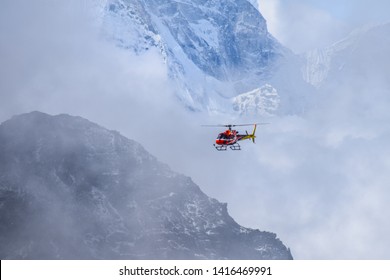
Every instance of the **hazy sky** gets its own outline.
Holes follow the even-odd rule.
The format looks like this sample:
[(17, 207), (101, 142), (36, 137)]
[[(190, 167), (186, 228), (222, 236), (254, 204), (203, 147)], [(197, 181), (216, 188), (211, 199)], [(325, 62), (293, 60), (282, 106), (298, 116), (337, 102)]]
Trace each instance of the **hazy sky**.
[[(213, 117), (185, 112), (172, 97), (165, 66), (156, 52), (136, 56), (104, 40), (96, 27), (84, 19), (92, 17), (84, 8), (80, 9), (79, 1), (4, 0), (0, 12), (0, 121), (4, 121), (13, 115), (38, 110), (52, 114), (65, 113), (82, 116), (139, 142), (149, 151), (175, 170), (190, 176), (206, 194), (228, 204), (229, 212), (236, 221), (245, 226), (275, 232), (284, 243), (290, 247), (295, 258), (355, 259), (374, 258), (390, 258), (389, 188), (390, 120), (387, 91), (377, 93), (378, 81), (365, 80), (365, 88), (360, 92), (348, 90), (332, 92), (321, 110), (315, 111), (309, 117), (287, 116), (270, 119), (271, 125), (258, 128), (257, 144), (243, 143), (243, 151), (219, 153), (212, 146), (219, 129), (200, 127), (201, 124), (254, 121), (246, 119), (233, 120), (226, 116)], [(386, 19), (387, 2), (373, 0), (368, 7), (364, 6), (366, 1), (312, 1), (261, 0), (270, 29), (277, 38), (296, 51), (329, 44), (359, 25)], [(345, 8), (353, 2), (354, 9)], [(359, 18), (371, 11), (364, 20)]]
[(350, 32), (355, 29), (371, 24), (381, 23), (390, 21), (390, 2), (385, 0), (374, 0), (370, 1), (360, 0), (298, 0), (294, 1), (286, 0), (258, 0), (261, 12), (266, 19), (270, 32), (279, 40), (294, 51), (298, 53), (314, 48), (327, 46), (344, 37)]

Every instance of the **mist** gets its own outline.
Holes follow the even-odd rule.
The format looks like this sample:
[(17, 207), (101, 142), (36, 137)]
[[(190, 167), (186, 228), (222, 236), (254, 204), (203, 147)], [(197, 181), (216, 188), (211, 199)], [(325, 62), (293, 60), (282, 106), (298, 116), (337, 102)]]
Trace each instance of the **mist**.
[[(348, 74), (348, 82), (341, 87), (336, 84), (319, 93), (317, 105), (304, 116), (284, 116), (265, 119), (254, 117), (209, 116), (205, 114), (185, 111), (177, 100), (168, 78), (166, 66), (162, 61), (159, 53), (152, 51), (136, 56), (106, 40), (91, 19), (90, 11), (76, 1), (11, 1), (6, 0), (0, 12), (0, 33), (3, 41), (0, 47), (0, 121), (4, 121), (14, 115), (37, 110), (52, 114), (64, 113), (82, 116), (139, 142), (151, 153), (174, 170), (191, 177), (206, 194), (228, 204), (229, 213), (241, 225), (277, 233), (279, 238), (289, 247), (295, 259), (389, 259), (390, 227), (388, 215), (390, 208), (389, 170), (390, 134), (388, 106), (388, 78), (382, 71), (388, 68), (388, 58), (382, 60), (383, 65), (374, 65), (381, 72), (365, 75), (364, 86), (352, 87), (358, 82), (353, 73)], [(200, 126), (203, 124), (262, 122), (271, 122), (258, 128), (255, 146), (249, 141), (242, 143), (242, 152), (217, 152), (212, 145), (220, 129)], [(370, 53), (368, 44), (360, 52)], [(358, 69), (365, 64), (355, 63)]]
[(269, 31), (283, 44), (298, 54), (317, 48), (324, 48), (347, 36), (352, 31), (368, 25), (377, 24), (390, 21), (390, 17), (387, 11), (389, 10), (389, 2), (382, 0), (376, 0), (369, 2), (362, 0), (332, 0), (328, 1), (310, 0), (289, 1), (283, 0), (258, 0), (260, 11), (267, 21)]

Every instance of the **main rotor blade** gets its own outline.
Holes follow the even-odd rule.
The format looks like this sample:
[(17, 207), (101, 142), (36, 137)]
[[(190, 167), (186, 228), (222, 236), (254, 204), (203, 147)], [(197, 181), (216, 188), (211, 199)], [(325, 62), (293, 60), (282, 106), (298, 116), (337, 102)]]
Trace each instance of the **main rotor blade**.
[(269, 123), (253, 123), (249, 124), (243, 124), (231, 125), (232, 127), (237, 126), (249, 126), (258, 125), (262, 125), (271, 124)]
[(207, 127), (228, 127), (245, 126), (262, 125), (271, 124), (269, 123), (252, 123), (250, 124), (225, 124), (209, 125), (202, 125), (200, 126)]
[(217, 125), (202, 125), (200, 126), (207, 127), (233, 127), (236, 125), (229, 125), (219, 124)]

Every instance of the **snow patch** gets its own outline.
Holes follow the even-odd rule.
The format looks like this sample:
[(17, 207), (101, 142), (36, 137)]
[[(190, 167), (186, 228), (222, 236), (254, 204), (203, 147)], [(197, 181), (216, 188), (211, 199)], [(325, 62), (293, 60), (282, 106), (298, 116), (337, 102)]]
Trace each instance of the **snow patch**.
[(232, 101), (233, 109), (241, 115), (254, 115), (271, 116), (275, 114), (279, 107), (280, 103), (280, 97), (276, 89), (270, 85), (267, 84), (263, 86), (255, 89), (249, 92), (241, 94), (233, 98)]

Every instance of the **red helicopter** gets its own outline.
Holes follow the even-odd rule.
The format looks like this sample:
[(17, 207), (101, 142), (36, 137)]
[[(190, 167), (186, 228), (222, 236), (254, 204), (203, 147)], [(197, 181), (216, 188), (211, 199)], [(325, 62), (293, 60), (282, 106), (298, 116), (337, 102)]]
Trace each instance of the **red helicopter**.
[[(255, 143), (255, 138), (256, 138), (255, 134), (257, 125), (259, 124), (263, 125), (264, 124), (269, 124), (267, 123), (257, 123), (253, 124), (240, 124), (236, 125), (232, 124), (224, 125), (202, 125), (204, 126), (221, 127), (225, 127), (229, 128), (227, 130), (223, 132), (218, 134), (214, 147), (219, 151), (226, 151), (228, 146), (229, 146), (231, 150), (241, 150), (241, 146), (239, 145), (238, 141), (250, 139)], [(232, 130), (232, 127), (241, 126), (250, 126), (253, 125), (253, 130), (251, 134), (248, 134), (247, 130), (245, 134), (241, 134), (236, 130)]]

